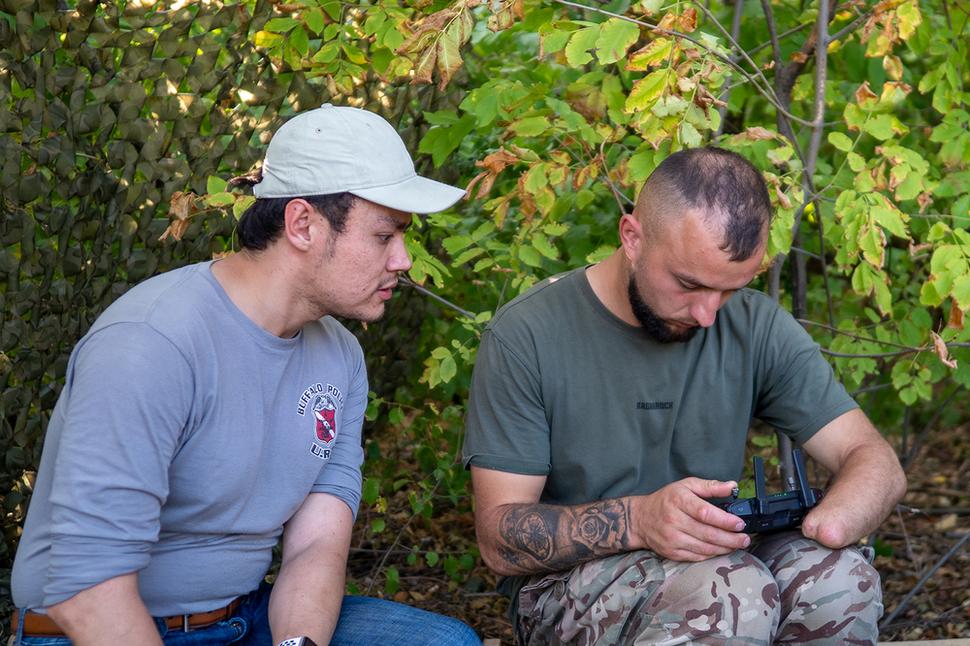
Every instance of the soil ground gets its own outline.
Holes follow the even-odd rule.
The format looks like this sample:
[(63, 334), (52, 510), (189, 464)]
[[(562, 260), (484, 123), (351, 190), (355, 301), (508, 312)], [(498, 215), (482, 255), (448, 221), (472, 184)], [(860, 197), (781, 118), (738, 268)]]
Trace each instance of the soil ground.
[[(970, 540), (942, 561), (970, 531), (970, 428), (962, 427), (931, 434), (912, 454), (907, 466), (910, 489), (896, 512), (889, 517), (871, 539), (878, 552), (874, 564), (882, 576), (885, 611), (880, 641), (926, 640), (970, 637)], [(465, 620), (485, 638), (499, 639), (502, 644), (514, 644), (513, 632), (506, 618), (507, 600), (494, 592), (496, 579), (477, 558), (470, 570), (459, 569), (454, 579), (449, 579), (439, 562), (432, 567), (421, 557), (410, 567), (405, 560), (411, 548), (456, 557), (474, 550), (474, 528), (470, 513), (446, 512), (429, 523), (412, 517), (405, 497), (389, 500), (389, 511), (385, 516), (389, 528), (397, 528), (398, 542), (392, 546), (375, 544), (367, 535), (366, 522), (359, 522), (350, 564), (351, 578), (364, 594), (384, 595), (387, 567), (396, 566), (401, 577), (397, 591), (388, 597)]]

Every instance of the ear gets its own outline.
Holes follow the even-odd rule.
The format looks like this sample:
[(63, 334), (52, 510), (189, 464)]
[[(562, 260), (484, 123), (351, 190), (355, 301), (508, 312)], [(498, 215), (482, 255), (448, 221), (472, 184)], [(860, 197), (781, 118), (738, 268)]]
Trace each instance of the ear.
[(307, 251), (313, 246), (315, 237), (321, 235), (321, 223), (324, 219), (320, 217), (309, 203), (305, 200), (297, 198), (289, 201), (285, 207), (284, 214), (284, 237), (296, 250)]
[(638, 218), (632, 214), (623, 214), (619, 221), (619, 240), (625, 256), (632, 265), (642, 252), (644, 243), (643, 227)]

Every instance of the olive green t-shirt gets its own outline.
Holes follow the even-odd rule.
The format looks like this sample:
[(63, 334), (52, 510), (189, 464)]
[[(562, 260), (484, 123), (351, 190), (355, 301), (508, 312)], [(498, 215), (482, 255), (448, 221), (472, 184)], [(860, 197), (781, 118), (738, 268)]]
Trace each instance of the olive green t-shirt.
[(739, 479), (743, 467), (745, 443), (751, 421), (756, 417), (803, 443), (828, 422), (857, 406), (841, 385), (807, 333), (765, 294), (745, 288), (734, 294), (717, 315), (715, 323), (686, 342), (662, 344), (611, 314), (595, 295), (582, 268), (544, 281), (502, 308), (484, 332), (474, 371), (463, 452), (465, 465), (548, 477), (540, 501), (555, 504), (575, 504), (613, 497), (649, 493), (687, 476), (725, 480)]

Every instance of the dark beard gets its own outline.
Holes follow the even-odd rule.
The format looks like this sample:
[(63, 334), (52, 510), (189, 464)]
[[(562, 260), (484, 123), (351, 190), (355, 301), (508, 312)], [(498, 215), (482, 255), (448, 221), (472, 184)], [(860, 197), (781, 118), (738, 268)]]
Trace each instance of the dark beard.
[(664, 343), (685, 342), (692, 339), (698, 328), (691, 328), (683, 332), (674, 332), (654, 311), (642, 298), (636, 284), (635, 277), (631, 274), (628, 286), (628, 298), (635, 317), (641, 325), (644, 332), (657, 342)]

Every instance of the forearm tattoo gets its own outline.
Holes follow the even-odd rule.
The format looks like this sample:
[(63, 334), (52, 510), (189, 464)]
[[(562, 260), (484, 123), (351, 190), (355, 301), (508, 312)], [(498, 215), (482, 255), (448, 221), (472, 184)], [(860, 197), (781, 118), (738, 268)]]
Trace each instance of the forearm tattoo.
[(629, 504), (621, 498), (576, 506), (559, 506), (539, 504), (509, 504), (499, 516), (498, 539), (498, 554), (507, 564), (524, 573), (565, 569), (592, 558), (625, 550), (629, 542)]

